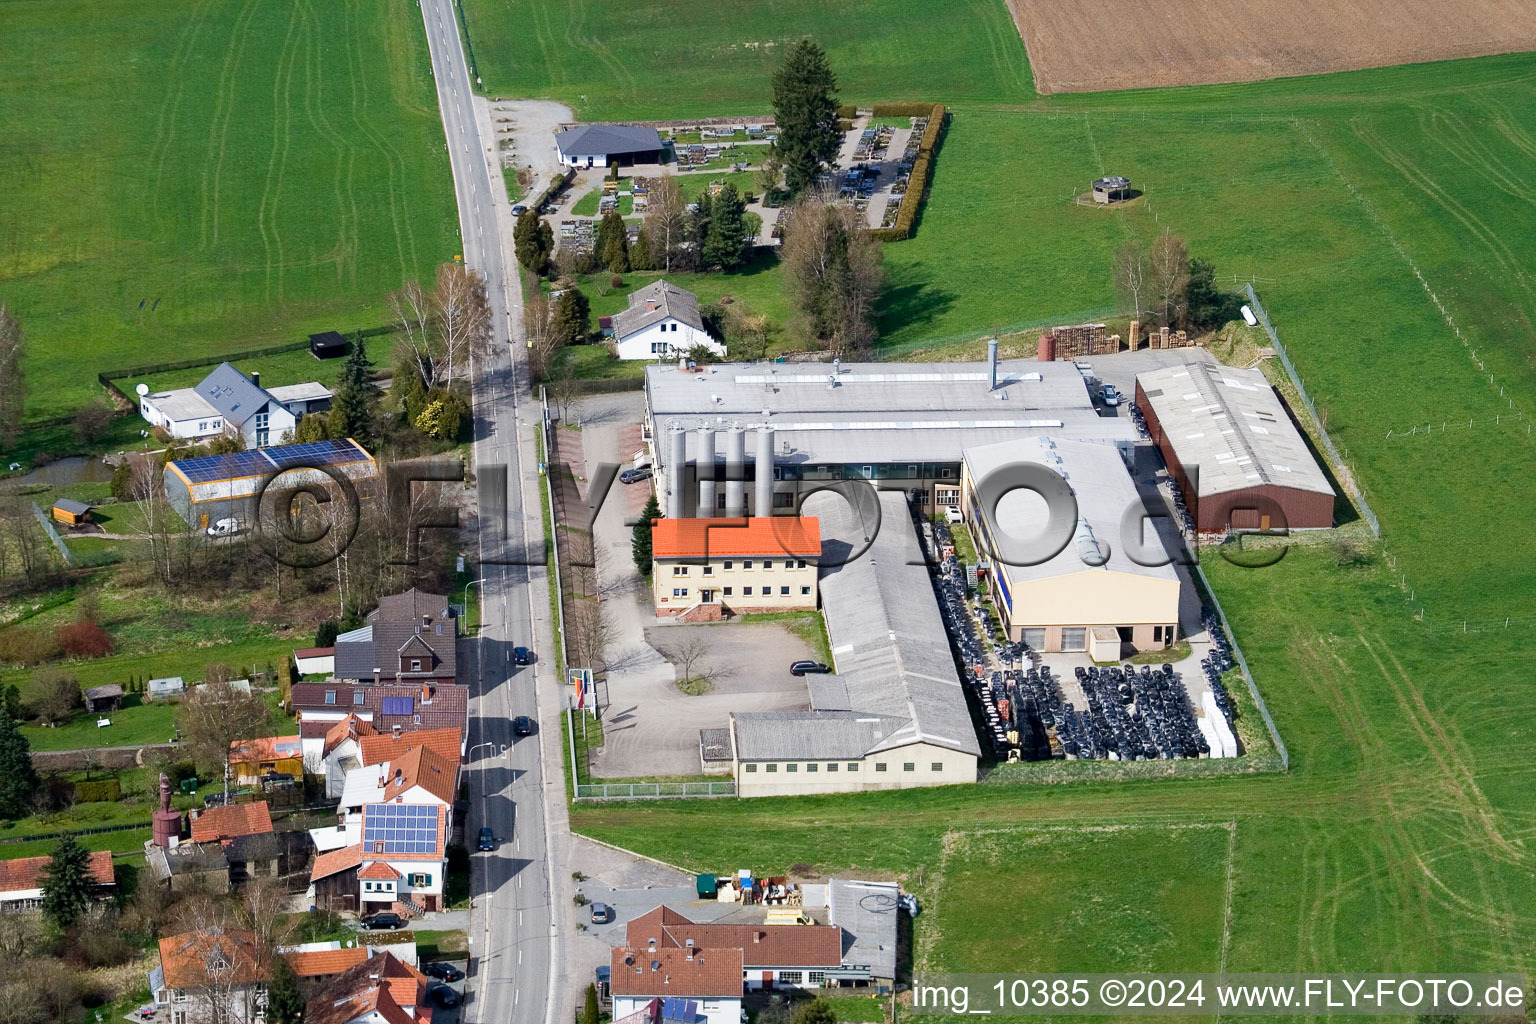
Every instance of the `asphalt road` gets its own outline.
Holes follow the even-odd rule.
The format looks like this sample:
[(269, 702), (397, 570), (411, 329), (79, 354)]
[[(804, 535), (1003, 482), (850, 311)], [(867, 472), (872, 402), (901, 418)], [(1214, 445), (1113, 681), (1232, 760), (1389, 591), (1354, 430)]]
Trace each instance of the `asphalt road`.
[[(550, 1024), (554, 1017), (557, 922), (552, 912), (554, 854), (550, 845), (542, 745), (547, 734), (558, 749), (558, 727), (515, 739), (509, 721), (518, 714), (539, 718), (538, 681), (551, 696), (559, 692), (549, 678), (555, 659), (513, 670), (512, 646), (541, 647), (534, 636), (547, 634), (548, 623), (534, 618), (545, 591), (530, 587), (530, 560), (540, 566), (533, 573), (542, 582), (543, 548), (537, 498), (529, 503), (521, 466), (532, 461), (532, 425), (539, 417), (515, 366), (521, 297), (517, 275), (508, 273), (510, 241), (499, 229), (497, 198), (505, 195), (490, 145), (492, 138), (475, 99), (452, 0), (420, 0), (459, 208), (464, 263), (484, 275), (493, 318), (491, 343), (473, 357), (474, 457), (479, 498), (478, 551), (481, 623), (480, 637), (466, 642), (466, 680), (472, 687), (467, 765), (470, 805), (467, 832), (472, 851), (480, 827), (491, 827), (498, 841), (492, 853), (473, 852), (473, 904), (469, 937), (472, 962), (464, 1018), (477, 1024)], [(530, 517), (538, 557), (529, 558)]]

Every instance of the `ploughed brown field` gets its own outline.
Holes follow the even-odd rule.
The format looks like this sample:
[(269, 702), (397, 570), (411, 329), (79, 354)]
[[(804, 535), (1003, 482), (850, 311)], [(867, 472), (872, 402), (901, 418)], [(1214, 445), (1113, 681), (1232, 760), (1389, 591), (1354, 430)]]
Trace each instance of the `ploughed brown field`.
[(1077, 92), (1245, 81), (1536, 50), (1536, 3), (1531, 0), (1006, 0), (1028, 51), (1038, 93)]

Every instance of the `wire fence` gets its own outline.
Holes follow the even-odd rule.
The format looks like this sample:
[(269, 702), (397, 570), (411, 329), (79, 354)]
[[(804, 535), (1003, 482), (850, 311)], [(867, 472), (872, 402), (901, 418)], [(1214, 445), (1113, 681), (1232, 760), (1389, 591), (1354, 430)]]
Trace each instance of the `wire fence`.
[(1241, 670), (1249, 693), (1263, 720), (1270, 737), (1280, 757), (1283, 769), (1289, 771), (1289, 759), (1288, 750), (1281, 737), (1277, 726), (1259, 691), (1242, 651), (1228, 625), (1227, 616), (1201, 566), (1196, 561), (1192, 567), (1204, 590), (1204, 595), (1211, 603), (1220, 627)]
[(57, 531), (54, 525), (49, 517), (38, 504), (34, 502), (32, 508), (41, 525), (67, 565), (73, 566), (73, 558), (67, 546)]
[(596, 783), (575, 785), (575, 794), (577, 800), (606, 800), (669, 799), (713, 797), (729, 797), (737, 795), (735, 783), (731, 781), (720, 782)]
[[(1245, 285), (1245, 290), (1255, 314), (1270, 340), (1271, 344), (1317, 428), (1320, 440), (1336, 465), (1347, 468), (1347, 463), (1332, 440), (1317, 409), (1269, 318), (1253, 286), (1251, 283)], [(1380, 523), (1352, 473), (1340, 474), (1351, 481), (1351, 496), (1376, 537), (1382, 536)]]

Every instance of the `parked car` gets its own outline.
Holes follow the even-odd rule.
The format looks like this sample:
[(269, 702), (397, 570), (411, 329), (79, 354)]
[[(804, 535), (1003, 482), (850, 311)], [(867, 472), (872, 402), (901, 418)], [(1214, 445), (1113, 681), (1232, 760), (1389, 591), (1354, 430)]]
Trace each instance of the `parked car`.
[(590, 905), (590, 919), (592, 923), (599, 924), (604, 924), (609, 922), (613, 916), (613, 909), (605, 903), (596, 902)]
[(516, 646), (512, 653), (513, 659), (513, 663), (517, 665), (530, 665), (533, 661), (533, 652), (527, 646)]
[(443, 962), (433, 962), (423, 968), (423, 972), (430, 977), (449, 982), (456, 982), (464, 978), (464, 973), (453, 965)]
[(260, 777), (262, 781), (268, 783), (291, 782), (294, 780), (294, 774), (285, 772), (269, 771), (262, 774)]
[(1121, 402), (1121, 398), (1120, 394), (1113, 384), (1105, 384), (1101, 390), (1101, 398), (1105, 405), (1112, 408), (1118, 406)]
[(652, 477), (652, 468), (649, 466), (642, 466), (624, 471), (619, 476), (620, 482), (624, 484), (631, 484), (640, 482)]
[(808, 660), (799, 660), (792, 663), (790, 667), (790, 673), (794, 676), (803, 676), (807, 674), (821, 674), (830, 673), (831, 669), (826, 664)]
[(960, 508), (956, 506), (951, 506), (946, 509), (945, 516), (946, 522), (953, 524), (963, 523), (964, 517)]
[(522, 204), (516, 204), (512, 206), (512, 213), (519, 216), (527, 211), (526, 205)]
[(910, 893), (902, 893), (898, 898), (899, 907), (907, 913), (909, 917), (916, 918), (921, 912), (921, 906), (916, 896)]
[(461, 997), (457, 991), (446, 985), (439, 984), (432, 986), (429, 990), (429, 997), (435, 1000), (439, 1006), (446, 1008), (458, 1006)]
[(405, 923), (403, 918), (399, 915), (391, 912), (381, 912), (364, 916), (360, 922), (363, 928), (370, 930), (395, 930), (403, 927)]
[(494, 849), (494, 836), (491, 828), (486, 827), (479, 830), (477, 844), (477, 850), (481, 852), (486, 852)]
[(240, 532), (240, 525), (237, 519), (231, 518), (225, 518), (217, 520), (206, 529), (207, 536), (214, 537), (232, 536)]
[(532, 735), (535, 730), (535, 725), (533, 721), (529, 716), (520, 715), (513, 718), (513, 731), (515, 736), (525, 736)]

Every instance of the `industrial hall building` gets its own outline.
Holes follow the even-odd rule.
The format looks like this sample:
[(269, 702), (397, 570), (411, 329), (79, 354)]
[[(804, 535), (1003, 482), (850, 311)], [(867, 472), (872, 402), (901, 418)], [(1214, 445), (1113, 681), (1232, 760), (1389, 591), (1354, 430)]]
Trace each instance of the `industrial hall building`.
[(775, 364), (654, 365), (647, 368), (644, 430), (657, 480), (658, 498), (667, 517), (794, 515), (801, 497), (844, 481), (867, 480), (879, 490), (915, 490), (926, 513), (959, 506), (962, 456), (966, 448), (1029, 437), (1050, 436), (1130, 448), (1137, 436), (1127, 418), (1099, 415), (1082, 374), (1068, 362), (998, 361), (994, 358), (981, 363)]

